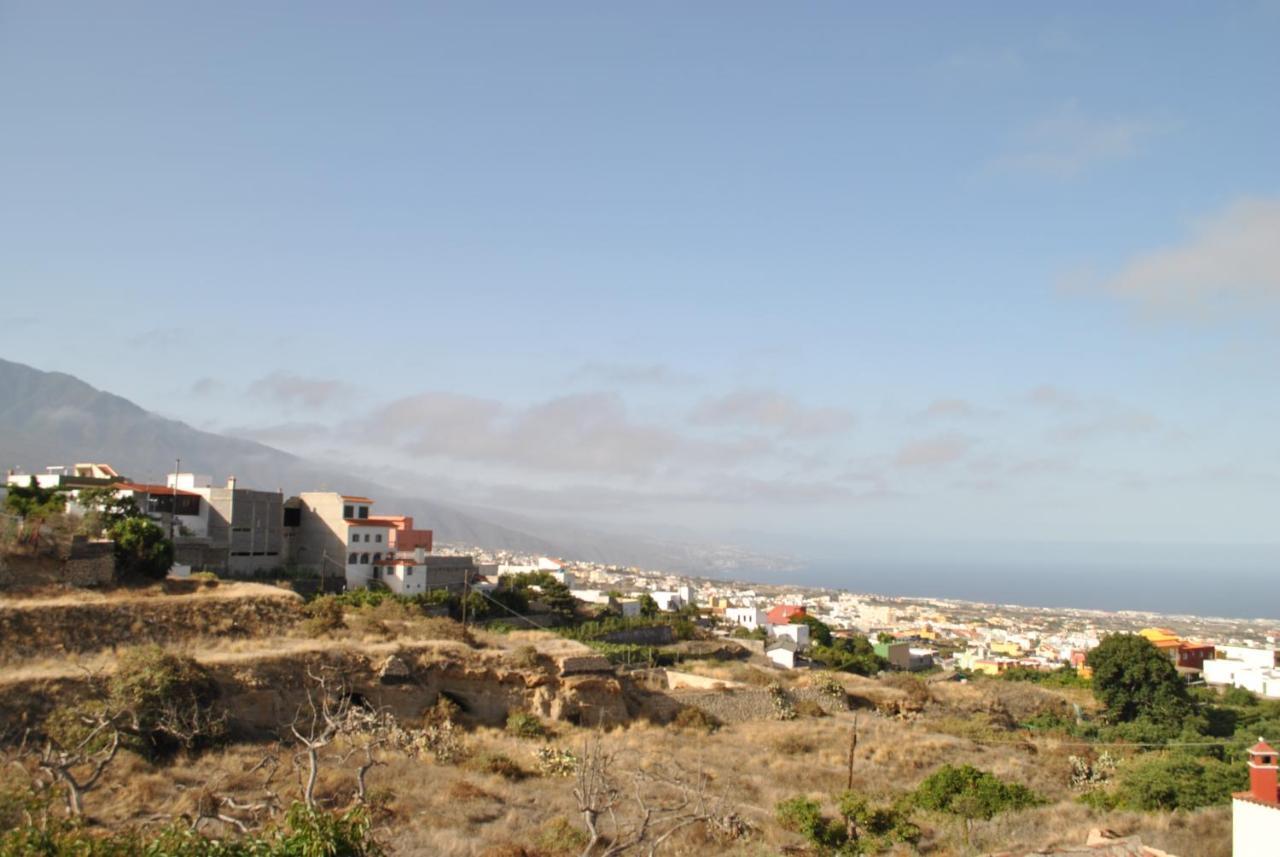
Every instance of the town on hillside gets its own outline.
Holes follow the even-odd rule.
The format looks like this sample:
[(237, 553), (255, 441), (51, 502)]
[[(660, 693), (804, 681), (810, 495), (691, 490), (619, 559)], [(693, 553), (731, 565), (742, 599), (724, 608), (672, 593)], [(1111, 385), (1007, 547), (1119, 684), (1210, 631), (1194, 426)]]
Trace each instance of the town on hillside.
[[(234, 475), (218, 486), (209, 475), (171, 471), (158, 483), (133, 481), (106, 463), (77, 463), (32, 473), (10, 470), (6, 486), (57, 491), (66, 497), (68, 511), (83, 514), (82, 496), (101, 497), (102, 490), (133, 504), (171, 536), (174, 550), (171, 574), (181, 577), (196, 572), (263, 580), (287, 576), (300, 591), (338, 592), (373, 588), (407, 596), (436, 592), (490, 595), (503, 591), (505, 581), (521, 575), (542, 576), (564, 588), (575, 601), (630, 619), (653, 613), (684, 613), (705, 623), (717, 634), (756, 648), (779, 670), (827, 666), (833, 642), (852, 637), (868, 638), (876, 655), (892, 670), (999, 676), (1011, 670), (1051, 672), (1067, 667), (1088, 678), (1087, 655), (1108, 633), (1137, 632), (1168, 658), (1186, 683), (1240, 688), (1264, 698), (1280, 699), (1280, 630), (1266, 622), (1062, 608), (1057, 609), (911, 598), (705, 579), (675, 573), (520, 554), (487, 548), (434, 544), (432, 530), (418, 528), (413, 518), (375, 510), (375, 498), (324, 491), (302, 492), (294, 496), (247, 487)], [(495, 603), (507, 621), (537, 627), (552, 620)]]

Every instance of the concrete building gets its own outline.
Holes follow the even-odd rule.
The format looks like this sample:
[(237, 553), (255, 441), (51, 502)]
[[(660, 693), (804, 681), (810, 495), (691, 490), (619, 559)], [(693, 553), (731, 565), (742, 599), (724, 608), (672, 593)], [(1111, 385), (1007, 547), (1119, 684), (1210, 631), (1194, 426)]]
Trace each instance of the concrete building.
[(1278, 766), (1277, 751), (1261, 739), (1248, 752), (1250, 786), (1248, 791), (1234, 794), (1232, 803), (1233, 857), (1274, 857), (1280, 837), (1280, 785), (1277, 778)]
[[(230, 477), (222, 487), (214, 487), (211, 477), (192, 473), (170, 473), (166, 480), (167, 487), (199, 495), (204, 502), (204, 531), (202, 535), (207, 541), (206, 555), (202, 561), (192, 562), (193, 566), (231, 575), (245, 574), (277, 568), (285, 564), (283, 526), (283, 494), (240, 487), (235, 477)], [(179, 554), (183, 553), (183, 544), (178, 544)]]
[(439, 590), (460, 593), (478, 577), (478, 568), (471, 557), (445, 556), (432, 556), (427, 554), (424, 548), (419, 547), (407, 555), (403, 553), (385, 556), (371, 565), (370, 579), (386, 587), (397, 594), (410, 595)]

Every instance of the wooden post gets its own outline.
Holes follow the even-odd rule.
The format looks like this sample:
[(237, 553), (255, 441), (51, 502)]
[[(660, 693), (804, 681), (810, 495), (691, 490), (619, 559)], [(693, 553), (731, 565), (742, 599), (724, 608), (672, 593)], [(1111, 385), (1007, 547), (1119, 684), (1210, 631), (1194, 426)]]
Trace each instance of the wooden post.
[(850, 741), (848, 755), (848, 771), (847, 790), (852, 791), (854, 778), (854, 754), (856, 749), (858, 737), (857, 730), (857, 714), (855, 713), (850, 737)]

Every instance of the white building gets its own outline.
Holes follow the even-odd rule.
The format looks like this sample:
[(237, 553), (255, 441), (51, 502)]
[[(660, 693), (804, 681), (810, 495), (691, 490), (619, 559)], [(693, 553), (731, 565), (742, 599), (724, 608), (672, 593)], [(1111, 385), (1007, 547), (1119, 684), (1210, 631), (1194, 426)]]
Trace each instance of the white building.
[(1268, 698), (1280, 698), (1280, 670), (1277, 666), (1277, 652), (1272, 649), (1260, 649), (1238, 646), (1218, 646), (1216, 650), (1217, 658), (1203, 661), (1202, 670), (1203, 678), (1207, 684), (1239, 687)]
[(1249, 752), (1250, 791), (1233, 794), (1233, 857), (1274, 857), (1280, 837), (1280, 789), (1277, 778), (1278, 768), (1277, 752), (1261, 739)]
[(771, 624), (766, 626), (769, 636), (774, 640), (789, 639), (794, 643), (797, 650), (802, 650), (808, 647), (810, 638), (810, 627), (806, 624), (797, 624), (775, 625)]
[(754, 607), (730, 607), (725, 609), (725, 621), (737, 627), (741, 627), (753, 632), (766, 624), (766, 612)]
[(783, 637), (775, 640), (766, 647), (766, 656), (775, 666), (785, 669), (796, 669), (796, 645), (791, 639)]

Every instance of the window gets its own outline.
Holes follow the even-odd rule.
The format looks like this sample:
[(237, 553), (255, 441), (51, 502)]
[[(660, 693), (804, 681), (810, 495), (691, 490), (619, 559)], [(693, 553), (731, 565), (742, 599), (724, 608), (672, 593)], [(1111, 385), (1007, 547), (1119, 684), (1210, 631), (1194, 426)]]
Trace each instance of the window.
[(413, 572), (413, 568), (411, 567), (406, 567), (405, 569), (405, 573), (406, 577), (408, 576), (412, 576)]
[(368, 506), (360, 506), (358, 509), (358, 517), (361, 519), (368, 519)]
[(356, 564), (358, 560), (358, 557), (356, 553), (350, 553), (348, 560), (348, 564)]
[(283, 511), (283, 525), (286, 527), (298, 527), (301, 523), (301, 508), (285, 508)]
[(373, 554), (373, 560), (376, 562), (380, 560), (382, 556), (381, 552), (377, 552)]
[(364, 565), (368, 565), (370, 562), (370, 556), (367, 552), (360, 555), (360, 564)]
[(383, 542), (383, 534), (379, 533), (375, 535), (375, 541), (379, 543)]
[(344, 505), (343, 510), (343, 517), (349, 519), (354, 517), (352, 505)]
[(370, 534), (366, 533), (365, 532), (363, 541), (367, 544), (370, 540)]
[(351, 541), (353, 544), (359, 542), (360, 537), (358, 533), (353, 532), (351, 536)]
[(372, 570), (372, 577), (377, 580), (380, 576), (380, 567), (375, 565)]

